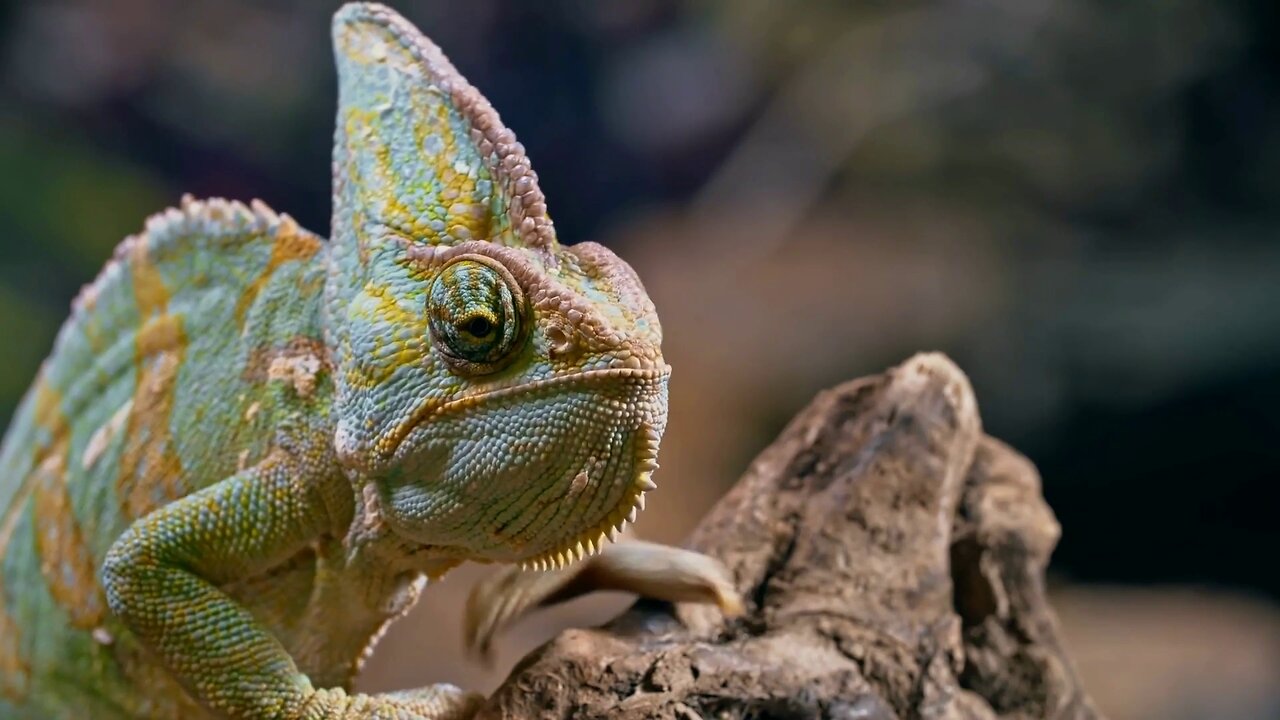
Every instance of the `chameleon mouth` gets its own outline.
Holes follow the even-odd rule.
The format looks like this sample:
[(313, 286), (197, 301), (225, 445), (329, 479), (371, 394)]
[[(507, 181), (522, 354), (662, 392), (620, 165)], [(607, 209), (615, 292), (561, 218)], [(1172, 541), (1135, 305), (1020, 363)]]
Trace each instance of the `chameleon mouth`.
[[(620, 381), (641, 382), (653, 382), (668, 377), (671, 371), (670, 365), (664, 365), (650, 367), (609, 367), (582, 371), (496, 388), (459, 398), (442, 401), (427, 401), (416, 408), (409, 418), (397, 425), (392, 432), (377, 442), (377, 450), (386, 457), (395, 456), (414, 429), (433, 419), (475, 408), (483, 404), (530, 393), (542, 392), (568, 385), (589, 386)], [(656, 441), (652, 450), (656, 456)]]
[(520, 569), (542, 571), (558, 569), (601, 552), (607, 543), (615, 541), (628, 523), (634, 523), (638, 513), (645, 508), (645, 492), (656, 489), (657, 485), (652, 479), (652, 474), (659, 467), (656, 458), (661, 432), (651, 424), (645, 424), (638, 430), (639, 436), (634, 461), (635, 479), (629, 484), (615, 508), (602, 519), (575, 537), (535, 556), (520, 561)]

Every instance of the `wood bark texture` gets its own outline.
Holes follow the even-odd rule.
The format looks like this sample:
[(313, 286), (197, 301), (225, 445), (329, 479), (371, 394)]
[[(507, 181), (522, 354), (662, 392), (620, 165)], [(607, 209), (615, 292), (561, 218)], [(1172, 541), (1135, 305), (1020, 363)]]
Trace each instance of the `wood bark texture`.
[(839, 718), (848, 720), (1046, 718), (1058, 720), (1099, 718), (1064, 648), (1045, 591), (1044, 569), (1059, 536), (1059, 526), (1042, 497), (1037, 471), (1022, 455), (984, 434), (972, 389), (964, 373), (942, 354), (921, 354), (880, 375), (855, 380), (821, 393), (754, 462), (693, 533), (687, 546), (720, 558), (731, 570), (748, 606), (747, 615), (727, 621), (710, 607), (641, 601), (601, 628), (567, 630), (520, 662), (482, 711), (483, 718)]

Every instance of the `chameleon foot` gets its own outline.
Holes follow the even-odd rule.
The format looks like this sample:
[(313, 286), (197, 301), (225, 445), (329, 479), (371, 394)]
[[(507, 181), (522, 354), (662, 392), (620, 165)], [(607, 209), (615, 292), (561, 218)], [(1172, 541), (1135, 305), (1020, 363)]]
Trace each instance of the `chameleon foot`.
[(595, 591), (614, 590), (635, 593), (643, 597), (674, 602), (714, 603), (729, 617), (743, 613), (742, 601), (727, 570), (719, 561), (700, 553), (659, 544), (632, 540), (606, 546), (600, 554), (564, 568), (546, 571), (523, 571), (515, 566), (506, 567), (478, 584), (472, 589), (467, 602), (464, 633), (468, 649), (487, 659), (491, 656), (491, 643), (496, 633), (537, 607), (558, 603)]

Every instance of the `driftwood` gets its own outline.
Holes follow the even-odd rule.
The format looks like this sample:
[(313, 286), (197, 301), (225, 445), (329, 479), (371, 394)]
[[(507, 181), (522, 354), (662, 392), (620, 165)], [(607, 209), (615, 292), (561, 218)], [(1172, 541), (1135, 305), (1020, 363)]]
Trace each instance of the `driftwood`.
[(1100, 718), (1083, 690), (1060, 640), (1045, 594), (1044, 570), (1060, 529), (1042, 497), (1036, 470), (1023, 456), (984, 434), (972, 390), (966, 376), (944, 356), (926, 353), (880, 375), (852, 381), (820, 394), (760, 456), (694, 532), (687, 545), (725, 561), (749, 604), (746, 616), (727, 621), (710, 608), (641, 601), (602, 628), (567, 630), (520, 663), (482, 711), (485, 718), (841, 718), (869, 720), (900, 718)]

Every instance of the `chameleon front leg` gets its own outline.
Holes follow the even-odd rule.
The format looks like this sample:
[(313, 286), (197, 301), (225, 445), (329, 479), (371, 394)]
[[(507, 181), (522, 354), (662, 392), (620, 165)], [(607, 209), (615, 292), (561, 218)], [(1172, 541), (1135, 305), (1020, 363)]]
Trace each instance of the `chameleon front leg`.
[(628, 539), (604, 547), (601, 553), (560, 569), (545, 571), (525, 571), (516, 566), (505, 567), (476, 585), (469, 595), (465, 613), (464, 632), (466, 645), (484, 657), (490, 656), (492, 638), (503, 628), (535, 608), (565, 601), (594, 591), (615, 590), (634, 593), (643, 597), (672, 602), (698, 602), (716, 604), (728, 617), (743, 613), (742, 601), (727, 570), (719, 561), (700, 553), (660, 544)]
[(256, 466), (145, 515), (128, 528), (109, 550), (102, 572), (109, 606), (199, 701), (223, 717), (325, 720), (383, 718), (434, 720), (470, 717), (480, 699), (449, 686), (385, 695), (351, 695), (340, 689), (315, 689), (279, 641), (244, 608), (219, 589), (220, 584), (263, 571), (295, 554), (331, 526), (323, 499), (298, 460), (278, 450)]

